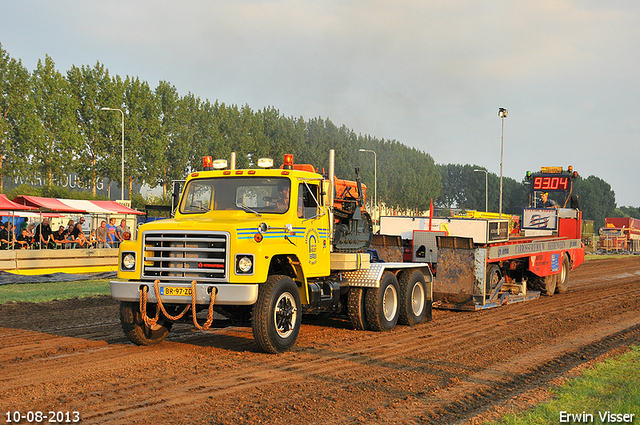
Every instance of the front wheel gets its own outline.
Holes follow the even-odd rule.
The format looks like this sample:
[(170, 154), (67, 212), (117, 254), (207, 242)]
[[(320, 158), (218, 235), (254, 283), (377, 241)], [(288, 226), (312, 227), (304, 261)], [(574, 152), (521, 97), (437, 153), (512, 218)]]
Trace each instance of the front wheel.
[[(156, 324), (149, 326), (144, 322), (138, 302), (128, 302), (120, 301), (120, 320), (123, 331), (130, 341), (138, 345), (153, 345), (162, 342), (167, 336), (172, 326), (173, 322), (166, 320), (161, 316)], [(154, 304), (147, 304), (147, 315), (154, 318), (157, 306)]]
[(400, 309), (399, 314), (398, 323), (409, 326), (416, 325), (422, 322), (430, 311), (431, 305), (429, 302), (424, 276), (420, 270), (410, 269), (401, 272), (399, 276), (399, 305)]
[(264, 284), (260, 285), (257, 301), (253, 308), (252, 321), (252, 331), (255, 339), (262, 350), (273, 354), (285, 352), (295, 344), (301, 325), (301, 301), (298, 287), (290, 277), (282, 275), (271, 275)]

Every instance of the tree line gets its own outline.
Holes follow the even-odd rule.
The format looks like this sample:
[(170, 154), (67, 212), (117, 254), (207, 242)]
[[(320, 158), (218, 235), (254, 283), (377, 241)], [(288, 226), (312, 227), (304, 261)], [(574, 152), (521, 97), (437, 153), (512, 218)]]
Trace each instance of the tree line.
[[(390, 207), (417, 212), (428, 210), (431, 198), (441, 208), (485, 209), (485, 174), (474, 170), (483, 168), (476, 165), (436, 164), (429, 154), (398, 142), (355, 133), (343, 125), (339, 127), (326, 118), (285, 117), (274, 106), (253, 111), (248, 105), (240, 106), (204, 100), (191, 93), (180, 96), (176, 87), (163, 80), (154, 88), (137, 77), (112, 75), (103, 64), (73, 66), (65, 73), (58, 71), (52, 58), (46, 55), (31, 72), (0, 45), (0, 192), (4, 192), (3, 180), (21, 175), (38, 176), (50, 187), (54, 187), (70, 174), (75, 173), (81, 186), (95, 198), (99, 179), (121, 183), (121, 113), (102, 108), (120, 109), (124, 116), (125, 186), (133, 199), (133, 183), (163, 188), (166, 195), (171, 183), (202, 167), (202, 157), (229, 158), (232, 151), (237, 153), (237, 168), (252, 166), (257, 158), (270, 157), (281, 163), (285, 153), (293, 153), (296, 163), (309, 163), (321, 169), (327, 166), (329, 149), (336, 149), (336, 176), (354, 180), (357, 166), (363, 181), (368, 185), (370, 200), (376, 173), (378, 202)], [(580, 197), (585, 217), (600, 222), (615, 212), (615, 194), (608, 184), (596, 176), (578, 180), (575, 191)], [(503, 213), (519, 214), (528, 203), (528, 189), (524, 182), (503, 176)], [(498, 176), (489, 172), (489, 211), (498, 211)]]

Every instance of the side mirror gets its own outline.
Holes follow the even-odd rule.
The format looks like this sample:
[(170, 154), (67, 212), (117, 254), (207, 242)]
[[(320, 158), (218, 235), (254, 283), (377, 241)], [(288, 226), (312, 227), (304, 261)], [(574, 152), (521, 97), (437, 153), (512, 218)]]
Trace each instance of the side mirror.
[(180, 183), (178, 182), (174, 182), (173, 186), (172, 197), (172, 201), (171, 215), (172, 217), (175, 213), (176, 209), (177, 209), (180, 196)]

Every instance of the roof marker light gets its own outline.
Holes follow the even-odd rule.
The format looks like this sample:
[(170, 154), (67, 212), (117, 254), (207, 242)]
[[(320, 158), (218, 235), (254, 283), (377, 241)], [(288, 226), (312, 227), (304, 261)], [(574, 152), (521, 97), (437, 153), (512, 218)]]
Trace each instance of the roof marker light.
[(272, 168), (273, 166), (273, 159), (269, 158), (259, 158), (257, 163), (258, 167), (263, 168)]
[(227, 160), (223, 159), (218, 159), (214, 161), (213, 162), (213, 168), (219, 170), (227, 168), (228, 165)]

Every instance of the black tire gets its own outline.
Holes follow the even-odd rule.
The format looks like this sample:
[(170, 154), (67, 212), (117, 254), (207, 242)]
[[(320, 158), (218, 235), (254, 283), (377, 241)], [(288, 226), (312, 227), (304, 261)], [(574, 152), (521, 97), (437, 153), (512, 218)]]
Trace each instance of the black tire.
[(420, 270), (414, 269), (408, 269), (400, 272), (398, 281), (399, 287), (399, 311), (398, 324), (411, 326), (419, 324), (424, 320), (431, 305), (428, 298), (427, 289), (424, 276)]
[(398, 282), (394, 274), (388, 271), (383, 274), (378, 288), (368, 288), (366, 292), (365, 301), (366, 317), (372, 330), (379, 331), (387, 331), (393, 329), (397, 324), (399, 313), (399, 291)]
[(485, 282), (486, 286), (486, 295), (490, 295), (491, 293), (496, 287), (502, 278), (502, 274), (500, 269), (497, 264), (491, 264), (487, 269), (486, 274), (486, 278)]
[(350, 287), (347, 297), (347, 310), (350, 322), (355, 330), (366, 330), (370, 327), (366, 317), (365, 304), (366, 288), (354, 287)]
[[(159, 321), (154, 325), (150, 327), (145, 324), (140, 311), (140, 307), (138, 302), (126, 302), (122, 301), (120, 304), (120, 320), (123, 331), (129, 340), (138, 345), (145, 345), (145, 346), (158, 344), (164, 340), (170, 332), (173, 322), (165, 319), (161, 315)], [(147, 313), (148, 317), (155, 318), (156, 308), (156, 304), (147, 304)]]
[(548, 296), (552, 296), (555, 292), (556, 287), (559, 274), (553, 274), (555, 275), (546, 276), (541, 279), (541, 290), (542, 294)]
[(571, 270), (571, 266), (569, 258), (566, 252), (565, 254), (564, 252), (561, 272), (558, 276), (557, 280), (557, 284), (555, 292), (559, 294), (566, 293), (568, 288), (569, 279)]
[(258, 298), (252, 310), (252, 330), (254, 338), (263, 351), (274, 354), (285, 352), (291, 348), (295, 343), (301, 327), (301, 301), (298, 287), (290, 277), (282, 275), (272, 275), (259, 288)]

